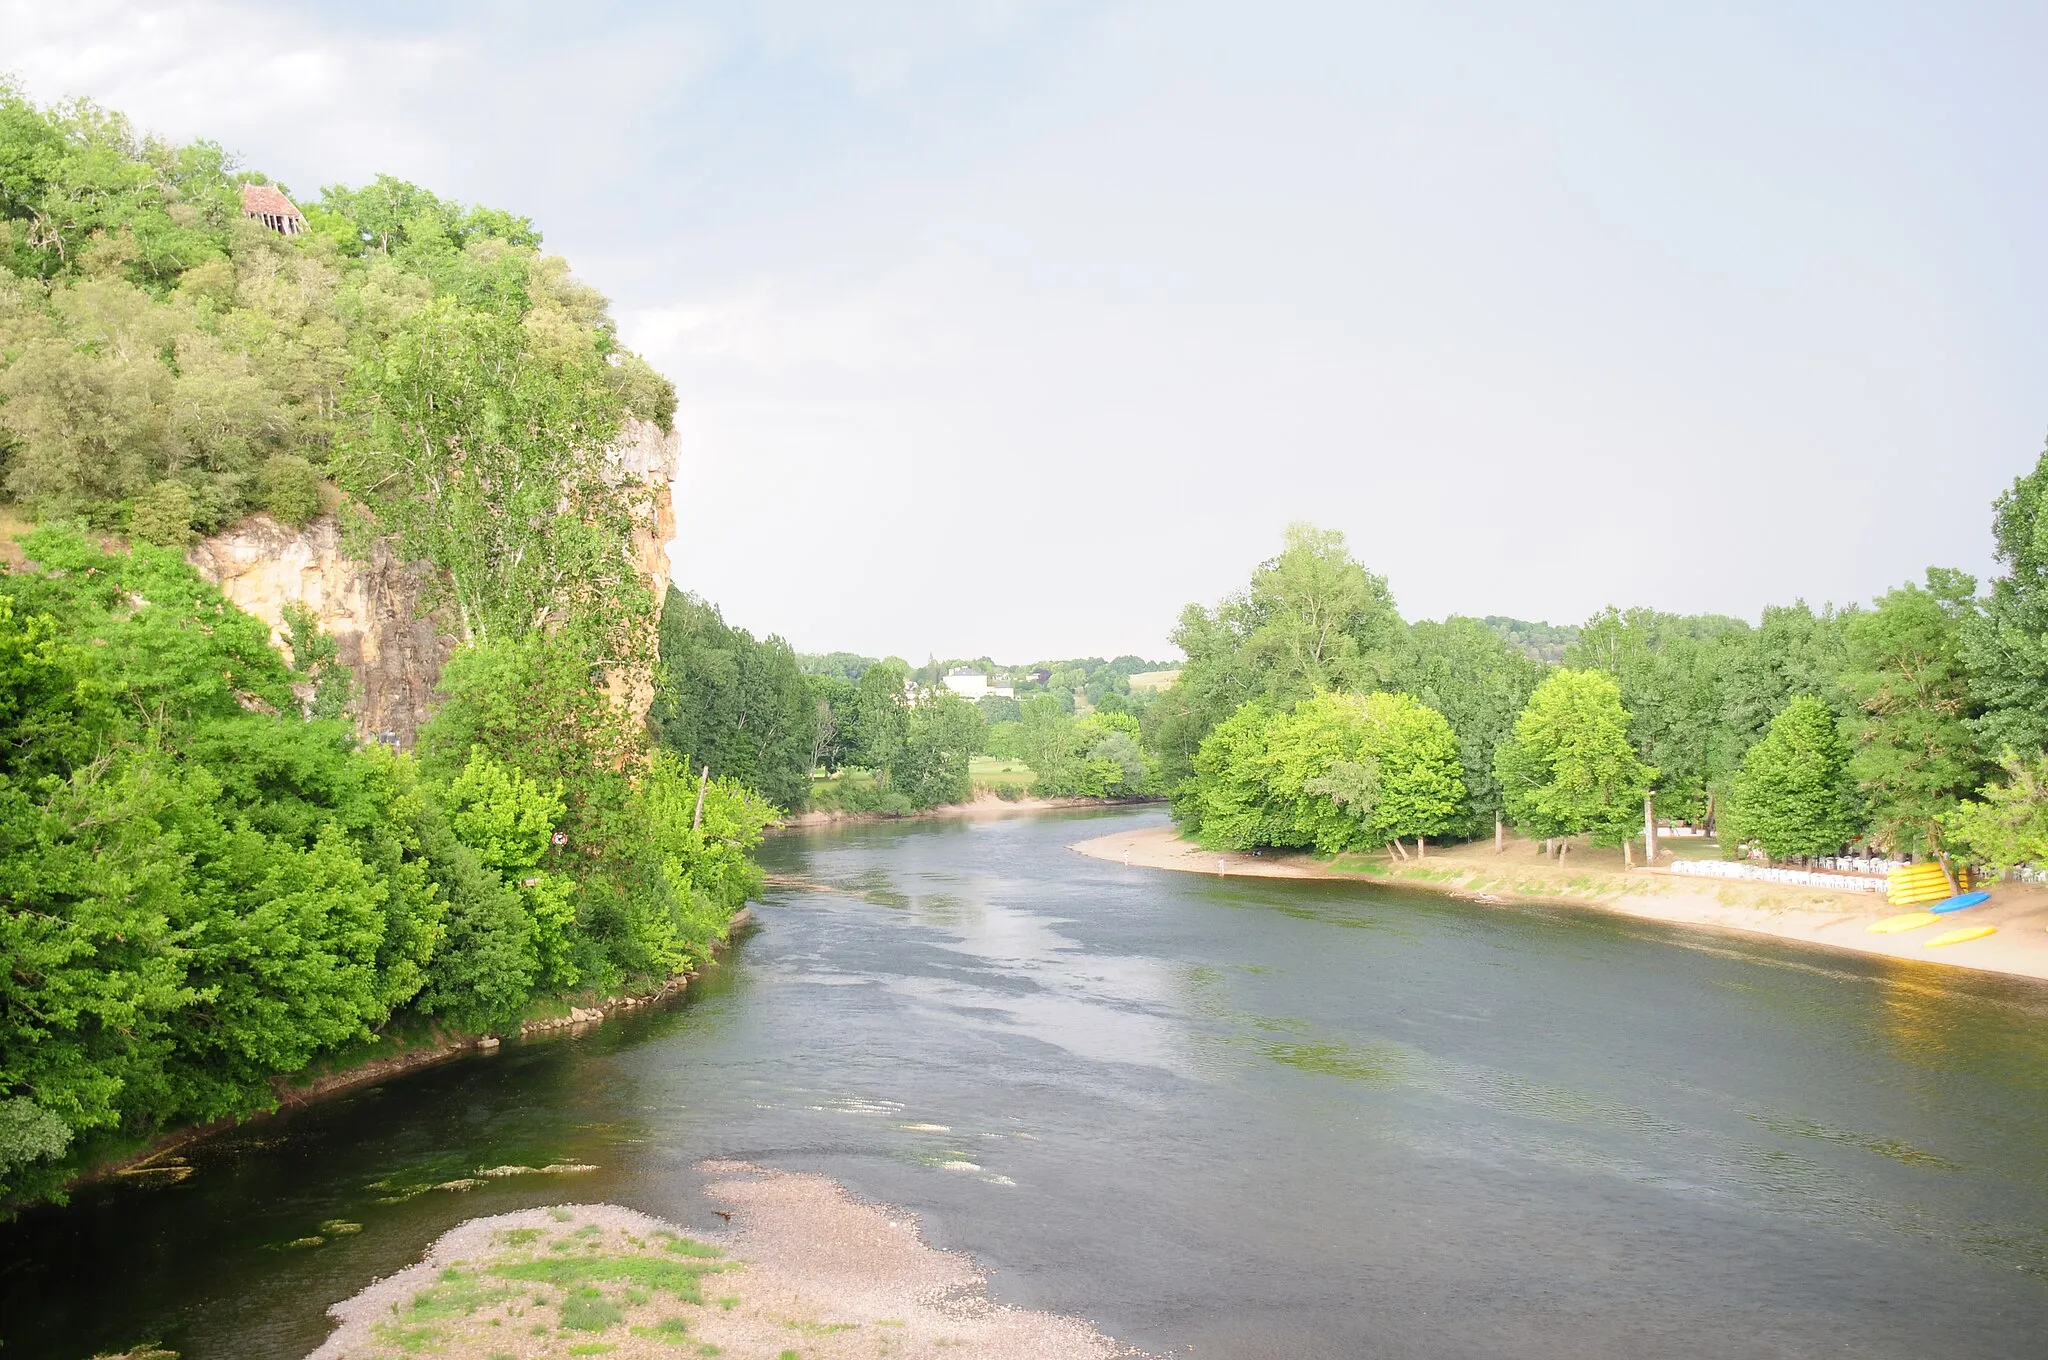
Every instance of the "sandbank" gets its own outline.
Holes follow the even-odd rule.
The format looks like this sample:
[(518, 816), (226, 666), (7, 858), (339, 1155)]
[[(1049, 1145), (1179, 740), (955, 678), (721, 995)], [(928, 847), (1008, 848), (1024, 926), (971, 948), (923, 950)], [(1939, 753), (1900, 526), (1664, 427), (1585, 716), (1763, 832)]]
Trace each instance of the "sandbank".
[(689, 1233), (630, 1209), (606, 1204), (553, 1206), (470, 1220), (438, 1238), (421, 1262), (330, 1308), (338, 1328), (308, 1360), (367, 1360), (396, 1353), (432, 1355), (450, 1360), (530, 1360), (602, 1353), (623, 1360), (681, 1356), (800, 1357), (804, 1360), (1101, 1360), (1131, 1353), (1077, 1319), (996, 1304), (987, 1296), (985, 1276), (968, 1257), (926, 1246), (912, 1215), (857, 1200), (831, 1179), (731, 1162), (706, 1162), (697, 1168), (715, 1177), (705, 1191), (731, 1218), (715, 1230)]
[(2048, 980), (2048, 888), (2021, 884), (1993, 884), (1991, 901), (1953, 916), (1953, 925), (1995, 925), (1997, 935), (1931, 950), (1923, 944), (1947, 926), (1889, 935), (1868, 933), (1869, 924), (1900, 912), (1878, 894), (1688, 877), (1666, 868), (1675, 857), (1706, 858), (1713, 853), (1681, 842), (1667, 843), (1656, 868), (1623, 869), (1619, 852), (1574, 848), (1562, 868), (1544, 857), (1539, 845), (1517, 838), (1497, 855), (1490, 841), (1429, 850), (1427, 859), (1399, 861), (1387, 853), (1324, 858), (1301, 852), (1220, 853), (1203, 849), (1178, 836), (1171, 825), (1121, 831), (1077, 843), (1070, 848), (1097, 859), (1143, 868), (1215, 875), (1365, 882), (1443, 892), (1482, 902), (1525, 902), (1586, 907), (1669, 923), (1747, 932), (1929, 965), (1962, 968)]

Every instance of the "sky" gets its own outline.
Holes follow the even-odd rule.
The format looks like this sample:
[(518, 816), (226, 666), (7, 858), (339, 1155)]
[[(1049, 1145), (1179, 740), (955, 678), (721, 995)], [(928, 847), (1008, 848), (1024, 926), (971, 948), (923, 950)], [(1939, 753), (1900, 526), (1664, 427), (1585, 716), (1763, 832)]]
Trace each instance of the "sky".
[(809, 649), (1016, 660), (1129, 653), (1165, 659), (1179, 609), (1238, 590), (1295, 519), (1341, 530), (1411, 619), (1459, 613), (1577, 622), (1609, 603), (1754, 616), (1767, 602), (1864, 600), (1938, 563), (1990, 574), (1990, 500), (2038, 457), (2048, 426), (2044, 325), (2048, 8), (1965, 4), (1458, 4), (772, 0), (757, 4), (271, 4), (0, 0), (0, 63), (38, 100), (87, 94), (167, 139), (212, 138), (302, 195), (383, 172), (532, 217), (680, 391), (677, 583), (718, 603), (730, 621)]

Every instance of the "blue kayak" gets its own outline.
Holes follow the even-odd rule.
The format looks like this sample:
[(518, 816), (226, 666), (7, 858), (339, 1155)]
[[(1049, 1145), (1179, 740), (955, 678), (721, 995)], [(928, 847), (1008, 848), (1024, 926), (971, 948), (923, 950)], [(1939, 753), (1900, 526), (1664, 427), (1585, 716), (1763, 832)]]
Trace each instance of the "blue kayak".
[(1982, 891), (1974, 891), (1954, 896), (1923, 909), (1936, 914), (1945, 914), (1974, 906), (1989, 900), (1990, 893)]

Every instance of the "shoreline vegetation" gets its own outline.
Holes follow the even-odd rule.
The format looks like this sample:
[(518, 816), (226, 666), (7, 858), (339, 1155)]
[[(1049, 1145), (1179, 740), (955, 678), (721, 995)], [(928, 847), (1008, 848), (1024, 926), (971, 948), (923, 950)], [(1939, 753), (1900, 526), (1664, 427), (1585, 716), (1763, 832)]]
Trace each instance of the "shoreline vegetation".
[[(361, 1047), (368, 1056), (344, 1055), (309, 1069), (274, 1079), (276, 1106), (165, 1131), (140, 1149), (116, 1153), (83, 1168), (63, 1188), (66, 1193), (113, 1177), (182, 1179), (191, 1172), (178, 1150), (220, 1133), (285, 1114), (343, 1093), (389, 1080), (472, 1053), (496, 1051), (504, 1041), (497, 1033), (432, 1026), (420, 1034), (394, 1030), (374, 1037)], [(510, 1037), (527, 1040), (558, 1033), (579, 1034), (624, 1012), (655, 1006), (679, 997), (732, 947), (734, 939), (755, 924), (750, 905), (732, 916), (703, 966), (676, 974), (655, 991), (604, 996), (583, 1007), (557, 997), (536, 1005)]]
[(1900, 910), (1873, 894), (1679, 875), (1665, 867), (1675, 855), (1660, 854), (1658, 867), (1624, 867), (1620, 850), (1574, 849), (1563, 869), (1546, 859), (1535, 842), (1511, 837), (1498, 855), (1489, 841), (1430, 848), (1423, 860), (1399, 861), (1387, 853), (1323, 856), (1307, 851), (1238, 852), (1206, 849), (1182, 837), (1169, 825), (1117, 832), (1076, 843), (1069, 848), (1090, 858), (1146, 869), (1233, 877), (1275, 878), (1370, 884), (1443, 893), (1478, 902), (1583, 907), (1669, 924), (1736, 931), (1876, 956), (2048, 981), (2048, 887), (2010, 883), (1994, 885), (1991, 903), (1971, 911), (1972, 922), (2001, 926), (1994, 936), (1946, 948), (1925, 949), (1922, 941), (1935, 932), (1872, 935), (1865, 927)]
[[(588, 998), (651, 993), (702, 963), (761, 880), (749, 855), (775, 810), (755, 786), (689, 769), (647, 729), (659, 661), (667, 486), (674, 389), (618, 341), (608, 302), (549, 254), (527, 218), (455, 202), (393, 177), (293, 198), (206, 141), (173, 146), (84, 100), (41, 108), (0, 77), (0, 317), (0, 583), (0, 1069), (0, 1216), (61, 1193), (79, 1172), (173, 1130), (210, 1127), (275, 1106), (288, 1084), (407, 1048), (445, 1047), (444, 1034), (503, 1034)], [(293, 565), (262, 585), (269, 623), (212, 578), (205, 543), (249, 530), (249, 542), (329, 541), (376, 603)], [(352, 653), (329, 627), (369, 620)]]
[(968, 1256), (927, 1246), (912, 1214), (858, 1200), (830, 1178), (727, 1161), (699, 1163), (724, 1223), (692, 1238), (668, 1223), (614, 1204), (559, 1205), (470, 1220), (440, 1236), (419, 1263), (373, 1284), (329, 1310), (339, 1326), (308, 1360), (351, 1360), (426, 1352), (450, 1360), (526, 1360), (570, 1354), (607, 1354), (626, 1359), (680, 1354), (800, 1357), (805, 1360), (971, 1356), (983, 1360), (1102, 1360), (1131, 1353), (1077, 1319), (995, 1303), (987, 1296), (987, 1276)]

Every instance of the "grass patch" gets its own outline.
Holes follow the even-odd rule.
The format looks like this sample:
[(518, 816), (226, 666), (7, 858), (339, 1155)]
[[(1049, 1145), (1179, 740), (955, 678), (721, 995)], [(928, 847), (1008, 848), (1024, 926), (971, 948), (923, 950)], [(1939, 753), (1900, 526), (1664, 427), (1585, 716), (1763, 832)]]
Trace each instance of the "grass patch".
[(380, 1344), (394, 1348), (403, 1354), (410, 1355), (441, 1348), (442, 1332), (437, 1326), (409, 1326), (385, 1322), (373, 1329), (373, 1335)]
[(407, 1319), (415, 1324), (469, 1315), (486, 1305), (513, 1296), (517, 1291), (511, 1288), (488, 1286), (476, 1277), (453, 1268), (443, 1271), (435, 1286), (413, 1295)]
[(826, 1323), (807, 1320), (786, 1320), (786, 1326), (807, 1336), (822, 1336), (855, 1329), (860, 1325), (853, 1323)]
[(714, 1246), (685, 1238), (671, 1236), (664, 1243), (665, 1249), (674, 1253), (696, 1258), (715, 1259), (724, 1256), (722, 1250)]
[(504, 1278), (526, 1282), (548, 1284), (571, 1290), (599, 1283), (614, 1283), (664, 1292), (689, 1303), (702, 1303), (700, 1280), (702, 1274), (727, 1268), (721, 1263), (690, 1264), (645, 1257), (587, 1256), (583, 1257), (552, 1257), (492, 1266), (492, 1273)]
[(664, 1318), (650, 1326), (635, 1326), (629, 1329), (632, 1335), (654, 1339), (673, 1345), (686, 1345), (687, 1321), (680, 1317), (673, 1316)]
[(562, 1302), (560, 1313), (561, 1326), (572, 1331), (601, 1332), (623, 1320), (624, 1310), (620, 1304), (606, 1298), (595, 1286), (587, 1285), (572, 1289)]
[(614, 1343), (598, 1342), (589, 1342), (570, 1346), (567, 1351), (568, 1356), (581, 1356), (608, 1353), (616, 1349)]

